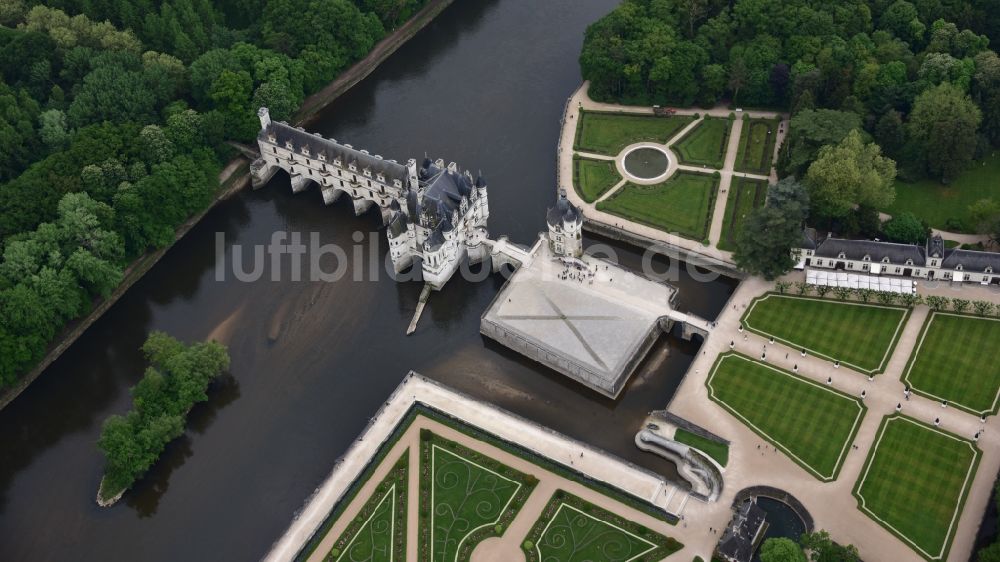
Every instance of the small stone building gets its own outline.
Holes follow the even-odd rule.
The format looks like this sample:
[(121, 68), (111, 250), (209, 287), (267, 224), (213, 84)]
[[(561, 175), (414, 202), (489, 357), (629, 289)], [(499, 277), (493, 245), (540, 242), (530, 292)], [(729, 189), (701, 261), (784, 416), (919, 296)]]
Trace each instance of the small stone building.
[(561, 189), (555, 206), (549, 209), (546, 217), (549, 234), (550, 249), (554, 254), (568, 257), (579, 258), (583, 253), (582, 235), (583, 217), (579, 210), (569, 201), (565, 190)]

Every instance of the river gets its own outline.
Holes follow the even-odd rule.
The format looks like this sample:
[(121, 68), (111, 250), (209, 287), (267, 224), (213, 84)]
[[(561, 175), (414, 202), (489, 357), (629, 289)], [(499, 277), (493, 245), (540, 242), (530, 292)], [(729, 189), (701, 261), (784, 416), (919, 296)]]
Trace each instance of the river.
[[(457, 277), (431, 298), (415, 335), (404, 334), (422, 286), (387, 278), (329, 283), (284, 281), (216, 281), (215, 233), (224, 232), (229, 245), (267, 244), (274, 231), (318, 232), (324, 242), (350, 247), (356, 231), (376, 240), (380, 263), (387, 249), (374, 212), (355, 218), (346, 202), (325, 208), (317, 191), (293, 196), (283, 174), (259, 191), (247, 191), (219, 205), (14, 402), (0, 413), (0, 559), (38, 562), (50, 560), (254, 560), (262, 556), (401, 378), (412, 369), (667, 475), (675, 475), (673, 466), (633, 447), (632, 438), (646, 412), (666, 405), (698, 348), (675, 337), (662, 337), (618, 402), (608, 401), (479, 336), (479, 317), (504, 281), (497, 275), (476, 284)], [(459, 0), (365, 80), (325, 110), (309, 128), (393, 159), (440, 157), (485, 174), (490, 183), (491, 233), (529, 244), (544, 227), (544, 212), (554, 199), (556, 141), (563, 104), (580, 82), (577, 60), (585, 26), (613, 8), (616, 0)], [(138, 349), (150, 330), (163, 330), (189, 342), (214, 336), (231, 347), (231, 373), (210, 391), (210, 401), (193, 409), (188, 430), (117, 507), (102, 510), (93, 501), (104, 461), (95, 444), (103, 418), (129, 408), (128, 388), (141, 377), (144, 363)], [(683, 272), (678, 282), (681, 306), (713, 319), (736, 286), (732, 279), (698, 283)], [(614, 246), (626, 265), (637, 266), (640, 254), (621, 245)]]

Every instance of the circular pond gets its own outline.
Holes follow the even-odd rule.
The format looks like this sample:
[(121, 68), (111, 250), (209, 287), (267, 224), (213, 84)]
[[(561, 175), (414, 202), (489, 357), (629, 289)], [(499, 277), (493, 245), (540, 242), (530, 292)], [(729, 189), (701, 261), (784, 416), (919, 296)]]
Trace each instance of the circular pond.
[(639, 179), (654, 179), (664, 175), (667, 171), (669, 166), (669, 156), (662, 150), (651, 147), (641, 147), (631, 150), (624, 158), (623, 165), (627, 173)]

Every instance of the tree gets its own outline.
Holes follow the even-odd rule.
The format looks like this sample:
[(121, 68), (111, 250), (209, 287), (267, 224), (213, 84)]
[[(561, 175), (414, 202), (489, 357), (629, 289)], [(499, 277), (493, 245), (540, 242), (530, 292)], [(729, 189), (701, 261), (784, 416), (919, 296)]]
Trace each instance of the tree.
[(949, 183), (965, 170), (972, 159), (976, 148), (976, 134), (982, 115), (971, 99), (955, 86), (948, 83), (943, 83), (926, 91), (916, 98), (907, 128), (909, 135), (925, 165), (926, 173), (944, 183)]
[(890, 110), (880, 117), (877, 123), (874, 134), (876, 142), (887, 156), (896, 160), (900, 158), (905, 142), (905, 130), (901, 114), (898, 111)]
[(807, 562), (807, 559), (800, 546), (790, 539), (784, 538), (768, 538), (760, 547), (759, 555), (762, 562)]
[(904, 212), (897, 215), (882, 224), (882, 228), (886, 238), (893, 242), (909, 244), (921, 244), (925, 242), (931, 231), (929, 227), (914, 215), (911, 213)]
[(1000, 542), (996, 542), (978, 551), (977, 558), (976, 557), (977, 562), (1000, 562)]
[(975, 70), (972, 83), (972, 96), (982, 113), (981, 131), (995, 146), (1000, 145), (1000, 58), (992, 51), (984, 51), (974, 58)]
[(769, 187), (766, 205), (751, 212), (738, 233), (734, 259), (741, 268), (754, 275), (761, 275), (770, 280), (789, 271), (794, 264), (792, 257), (792, 250), (800, 245), (802, 238), (802, 231), (809, 203), (808, 194), (804, 186), (792, 178), (786, 178)]
[(809, 554), (809, 560), (812, 562), (859, 562), (860, 560), (857, 549), (852, 545), (842, 546), (833, 541), (827, 531), (819, 531), (808, 534), (804, 534), (800, 540), (800, 544)]
[(861, 128), (861, 118), (855, 113), (823, 109), (815, 110), (806, 109), (800, 112), (791, 119), (789, 126), (789, 135), (779, 163), (779, 169), (783, 176), (793, 176), (802, 177), (817, 155), (821, 147), (841, 142), (850, 132)]
[(39, 135), (42, 141), (50, 151), (58, 150), (67, 144), (71, 136), (71, 132), (67, 129), (66, 116), (63, 111), (56, 109), (52, 109), (42, 112), (39, 116)]
[(949, 298), (932, 295), (925, 298), (925, 301), (928, 306), (934, 310), (937, 311), (943, 310), (949, 306), (950, 300)]
[(975, 230), (977, 233), (989, 235), (993, 242), (1000, 241), (1000, 204), (992, 199), (983, 199), (978, 201), (969, 207), (969, 214)]
[(860, 131), (852, 131), (840, 144), (822, 147), (816, 160), (811, 164), (806, 175), (805, 183), (808, 187), (813, 210), (823, 217), (844, 217), (856, 206), (875, 208), (887, 208), (895, 199), (894, 181), (896, 174), (895, 163), (890, 159), (882, 156), (880, 148), (872, 143), (865, 143)]

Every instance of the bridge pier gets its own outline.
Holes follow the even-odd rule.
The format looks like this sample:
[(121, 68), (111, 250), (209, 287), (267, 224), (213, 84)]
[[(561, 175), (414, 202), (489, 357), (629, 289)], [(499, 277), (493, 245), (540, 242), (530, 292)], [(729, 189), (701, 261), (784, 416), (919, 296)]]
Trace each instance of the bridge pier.
[(325, 187), (321, 189), (321, 193), (325, 204), (330, 205), (336, 202), (344, 192), (342, 189), (338, 189), (333, 187)]
[(299, 193), (303, 191), (308, 188), (310, 184), (314, 183), (314, 181), (308, 177), (303, 175), (297, 174), (291, 174), (291, 185), (293, 193)]
[(357, 217), (369, 210), (374, 203), (373, 201), (363, 198), (353, 198), (352, 201), (354, 208), (354, 212)]
[(250, 170), (252, 189), (256, 190), (267, 184), (278, 170), (277, 166), (268, 165), (266, 161), (262, 158), (257, 158), (251, 163)]

